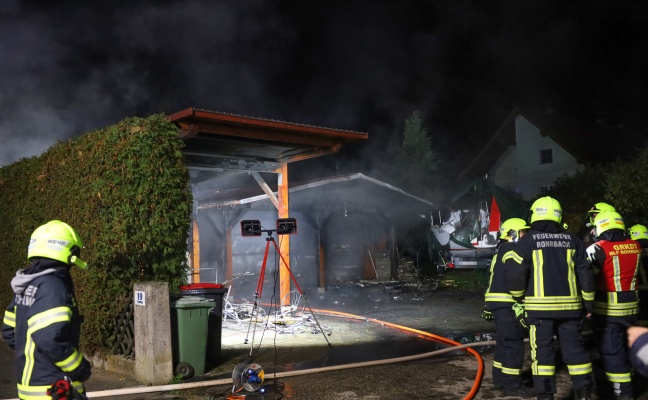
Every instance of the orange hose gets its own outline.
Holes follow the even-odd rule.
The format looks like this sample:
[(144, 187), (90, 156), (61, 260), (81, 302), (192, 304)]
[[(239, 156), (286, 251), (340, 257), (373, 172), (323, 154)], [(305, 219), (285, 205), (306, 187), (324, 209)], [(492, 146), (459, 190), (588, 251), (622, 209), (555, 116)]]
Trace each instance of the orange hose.
[[(438, 341), (451, 346), (461, 346), (461, 344), (444, 337), (427, 332), (380, 320), (332, 310), (309, 309), (314, 313), (336, 317), (359, 319), (387, 326), (392, 328), (399, 329), (404, 331), (418, 334), (432, 340)], [(484, 370), (484, 364), (483, 359), (478, 352), (471, 348), (466, 348), (465, 350), (476, 358), (478, 363), (477, 373), (472, 388), (464, 400), (471, 400), (477, 395), (483, 378)], [(270, 306), (266, 302), (261, 305)]]
[[(465, 398), (467, 400), (473, 399), (476, 395), (479, 389), (483, 375), (484, 365), (481, 355), (468, 346), (485, 345), (493, 345), (494, 341), (481, 342), (464, 345), (443, 337), (426, 332), (403, 326), (386, 322), (376, 319), (364, 317), (352, 314), (328, 310), (311, 310), (320, 314), (337, 317), (358, 319), (380, 324), (397, 329), (418, 334), (428, 339), (439, 341), (457, 348), (457, 350), (465, 350), (476, 357), (478, 361), (478, 369), (476, 378), (471, 390)], [(230, 377), (225, 379), (212, 380), (178, 384), (172, 384), (157, 386), (144, 386), (132, 387), (121, 389), (113, 389), (87, 393), (90, 398), (111, 396), (112, 397), (131, 394), (190, 389), (200, 387), (219, 385), (230, 385), (232, 381)], [(303, 374), (321, 373), (322, 368), (317, 368), (306, 370), (281, 372), (276, 374), (277, 377), (285, 377)], [(409, 361), (426, 357), (430, 357), (434, 354), (438, 354), (448, 352), (452, 348), (447, 348), (428, 353), (413, 356), (399, 357), (400, 362)], [(327, 371), (339, 370), (347, 368), (355, 368), (370, 364), (376, 365), (376, 361), (371, 362), (367, 362), (325, 367)]]
[[(408, 332), (419, 334), (429, 339), (441, 342), (453, 346), (460, 346), (461, 344), (444, 337), (427, 332), (391, 323), (373, 318), (369, 318), (337, 311), (327, 310), (311, 309), (311, 311), (315, 313), (337, 317), (341, 317), (359, 319), (383, 325)], [(476, 358), (478, 363), (477, 373), (472, 387), (469, 393), (464, 399), (469, 400), (473, 399), (478, 393), (483, 378), (484, 368), (484, 363), (480, 354), (472, 348), (466, 348), (465, 350)]]

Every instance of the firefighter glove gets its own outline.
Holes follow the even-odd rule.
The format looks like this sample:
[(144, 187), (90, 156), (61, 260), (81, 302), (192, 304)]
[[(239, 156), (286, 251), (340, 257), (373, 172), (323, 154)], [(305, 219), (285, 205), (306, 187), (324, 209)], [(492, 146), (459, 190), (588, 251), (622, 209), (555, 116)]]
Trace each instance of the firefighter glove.
[(516, 318), (524, 328), (528, 328), (527, 321), (526, 323), (527, 314), (525, 310), (525, 305), (526, 304), (517, 302), (513, 304), (512, 308), (515, 314)]
[(482, 318), (487, 321), (492, 321), (494, 317), (493, 316), (492, 312), (488, 311), (486, 308), (486, 306), (485, 305), (482, 314)]
[(69, 377), (74, 381), (83, 382), (87, 380), (91, 375), (91, 365), (84, 357), (79, 366), (74, 370), (69, 373)]
[(72, 399), (71, 392), (72, 388), (69, 382), (62, 379), (54, 383), (53, 383), (46, 393), (54, 400), (63, 400)]

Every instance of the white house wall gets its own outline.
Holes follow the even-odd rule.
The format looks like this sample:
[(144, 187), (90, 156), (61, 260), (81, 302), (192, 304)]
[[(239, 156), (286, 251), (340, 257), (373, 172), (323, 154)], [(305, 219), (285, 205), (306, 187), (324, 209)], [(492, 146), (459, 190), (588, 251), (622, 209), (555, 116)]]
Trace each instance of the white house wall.
[(514, 145), (510, 145), (500, 157), (489, 173), (493, 178), (495, 184), (501, 187), (517, 191), (518, 189), (518, 178), (516, 164), (516, 149)]
[[(575, 158), (549, 137), (541, 135), (541, 131), (520, 114), (515, 119), (515, 129), (516, 145), (509, 148), (500, 158), (491, 171), (495, 183), (503, 187), (509, 188), (521, 194), (525, 200), (531, 200), (539, 196), (541, 187), (553, 185), (557, 178), (565, 174), (572, 174), (584, 168)], [(544, 149), (552, 149), (553, 160), (552, 164), (540, 164), (540, 151)]]

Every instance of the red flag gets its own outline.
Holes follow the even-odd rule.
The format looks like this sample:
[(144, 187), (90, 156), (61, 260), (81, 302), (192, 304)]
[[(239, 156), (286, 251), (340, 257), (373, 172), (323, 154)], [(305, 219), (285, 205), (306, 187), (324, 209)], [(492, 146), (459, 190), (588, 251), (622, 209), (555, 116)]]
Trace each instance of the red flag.
[(489, 232), (495, 231), (499, 231), (500, 227), (500, 211), (494, 196), (492, 198), (490, 214), (489, 225)]

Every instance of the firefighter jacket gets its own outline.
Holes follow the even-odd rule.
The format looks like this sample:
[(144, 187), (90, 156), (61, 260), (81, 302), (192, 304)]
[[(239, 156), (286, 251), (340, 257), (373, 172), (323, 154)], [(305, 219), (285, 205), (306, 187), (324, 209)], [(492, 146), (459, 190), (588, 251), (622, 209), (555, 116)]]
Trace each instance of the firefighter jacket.
[(597, 274), (597, 283), (593, 313), (609, 317), (622, 317), (635, 316), (639, 310), (639, 302), (636, 284), (636, 279), (641, 263), (641, 249), (638, 242), (622, 236), (616, 240), (600, 240), (587, 248), (588, 257), (595, 271), (600, 270)]
[(78, 350), (79, 346), (81, 320), (74, 293), (73, 283), (69, 273), (69, 267), (61, 262), (44, 258), (35, 258), (29, 268), (19, 270), (11, 281), (14, 297), (5, 312), (2, 328), (3, 340), (14, 349), (16, 366), (16, 376), (19, 398), (24, 399), (50, 399), (45, 393), (51, 385), (67, 376), (71, 379), (76, 390), (82, 393), (85, 391), (82, 382), (90, 376), (90, 365)]
[(512, 256), (512, 251), (516, 243), (501, 239), (498, 246), (498, 250), (491, 262), (489, 270), (489, 285), (486, 291), (485, 296), (486, 310), (490, 311), (494, 311), (498, 309), (505, 308), (510, 309), (515, 301), (512, 297), (507, 287), (505, 262), (508, 257)]
[(642, 255), (642, 260), (643, 268), (645, 268), (648, 264), (648, 239), (639, 239), (635, 241), (638, 242), (640, 246)]
[(640, 239), (636, 240), (640, 245), (642, 251), (642, 255), (647, 256), (648, 256), (648, 239)]
[(595, 286), (594, 274), (587, 259), (584, 244), (576, 235), (564, 231), (561, 225), (555, 222), (542, 220), (531, 223), (529, 231), (520, 239), (505, 263), (507, 270), (507, 284), (511, 294), (517, 301), (524, 299), (527, 315), (538, 319), (549, 318), (581, 318), (584, 306), (586, 313), (592, 312)]

